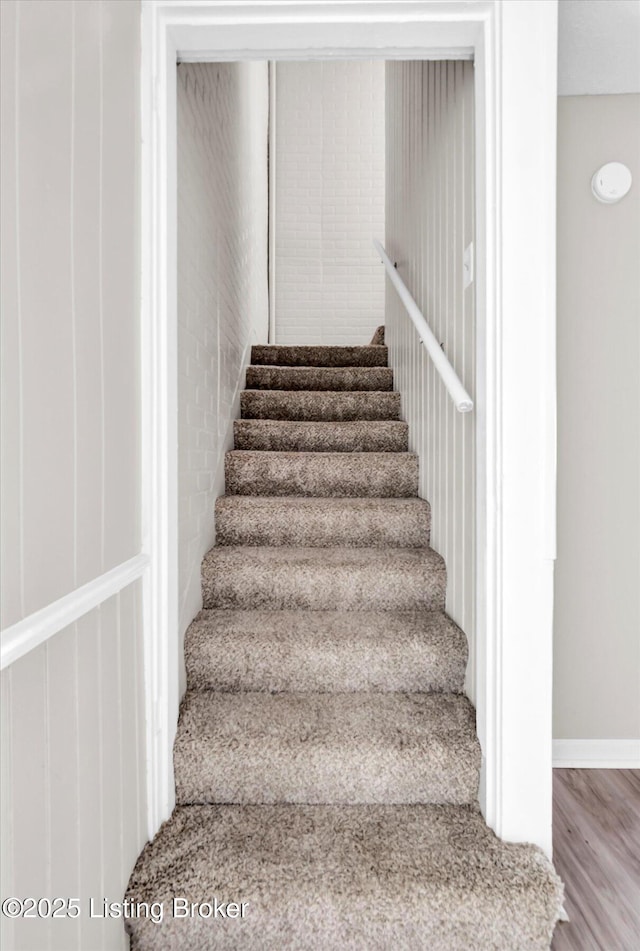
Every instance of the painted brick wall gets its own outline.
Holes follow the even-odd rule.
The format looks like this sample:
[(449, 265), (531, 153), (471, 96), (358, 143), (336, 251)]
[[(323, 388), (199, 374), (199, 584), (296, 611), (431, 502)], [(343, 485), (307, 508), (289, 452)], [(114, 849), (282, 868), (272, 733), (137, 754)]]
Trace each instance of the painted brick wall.
[(371, 244), (373, 236), (384, 237), (385, 83), (384, 62), (308, 62), (278, 63), (276, 70), (276, 180), (275, 341), (282, 344), (359, 344), (368, 342), (374, 329), (384, 321), (384, 275)]
[(232, 421), (238, 414), (239, 393), (244, 384), (244, 369), (252, 342), (266, 342), (268, 330), (267, 254), (267, 155), (268, 77), (266, 63), (186, 64), (178, 66), (178, 299), (179, 321), (179, 512), (180, 628), (182, 634), (201, 606), (200, 565), (203, 554), (215, 543), (214, 500), (224, 492), (224, 454), (232, 445)]

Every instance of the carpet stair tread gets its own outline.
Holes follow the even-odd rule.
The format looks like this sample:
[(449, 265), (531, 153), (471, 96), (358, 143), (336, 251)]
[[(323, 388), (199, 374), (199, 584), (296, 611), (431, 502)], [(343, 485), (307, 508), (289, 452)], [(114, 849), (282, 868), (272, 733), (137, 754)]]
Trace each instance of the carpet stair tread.
[(273, 802), (346, 803), (474, 802), (477, 794), (481, 753), (475, 731), (475, 712), (463, 694), (387, 692), (292, 693), (188, 691), (182, 703), (174, 749), (177, 783), (177, 801), (181, 804), (204, 802), (268, 803)]
[(223, 691), (289, 691), (336, 692), (361, 691), (462, 692), (468, 653), (466, 636), (445, 613), (440, 611), (389, 612), (379, 611), (274, 611), (250, 610), (203, 610), (190, 625), (185, 636), (185, 655), (188, 688), (193, 689), (213, 689)]
[(387, 347), (378, 345), (348, 346), (296, 345), (292, 346), (274, 345), (253, 345), (251, 353), (251, 365), (308, 366), (331, 367), (362, 366), (387, 366), (388, 354)]
[(242, 419), (234, 421), (234, 445), (237, 450), (291, 451), (398, 452), (408, 452), (408, 425), (401, 420), (353, 421), (313, 421), (250, 419)]
[(168, 909), (176, 895), (198, 904), (206, 900), (245, 902), (244, 918), (173, 917), (167, 913), (159, 925), (145, 916), (129, 919), (133, 951), (179, 948), (206, 951), (212, 947), (235, 951), (318, 951), (385, 951), (389, 949), (443, 951), (547, 951), (561, 899), (562, 886), (547, 857), (535, 846), (502, 842), (487, 826), (476, 807), (437, 805), (368, 805), (346, 806), (290, 805), (201, 805), (177, 808), (139, 858), (131, 878), (126, 898), (138, 902), (163, 901)]
[(215, 505), (216, 529), (216, 545), (328, 547), (425, 547), (429, 544), (430, 521), (430, 507), (426, 501), (418, 498), (364, 498), (273, 496), (226, 495), (218, 498)]
[(240, 408), (242, 419), (262, 419), (314, 421), (400, 420), (401, 394), (393, 391), (343, 391), (271, 390), (244, 390), (241, 394)]
[(344, 548), (220, 546), (212, 548), (205, 556), (201, 565), (204, 608), (242, 608), (331, 610), (428, 610), (444, 608), (446, 573), (443, 559), (432, 548)]
[(246, 372), (246, 388), (253, 390), (277, 390), (344, 391), (391, 391), (393, 387), (393, 371), (387, 367), (319, 367), (297, 366), (292, 367), (276, 366), (248, 366)]
[(418, 490), (418, 459), (415, 453), (364, 453), (292, 452), (242, 450), (230, 450), (225, 457), (225, 486), (228, 495), (333, 497), (416, 497)]

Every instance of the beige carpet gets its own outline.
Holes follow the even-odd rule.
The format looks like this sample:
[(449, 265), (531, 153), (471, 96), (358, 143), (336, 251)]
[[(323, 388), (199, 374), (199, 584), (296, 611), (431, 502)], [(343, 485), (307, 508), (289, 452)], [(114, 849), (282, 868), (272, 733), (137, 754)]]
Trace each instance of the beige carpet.
[(458, 692), (462, 690), (467, 660), (467, 644), (463, 632), (441, 611), (390, 611), (222, 610), (203, 610), (186, 632), (185, 657), (190, 688), (199, 690), (290, 692), (311, 691), (316, 693), (363, 691)]
[(252, 419), (310, 421), (367, 421), (396, 420), (400, 418), (401, 402), (400, 393), (391, 391), (374, 392), (370, 391), (355, 392), (341, 391), (288, 391), (276, 389), (272, 390), (245, 390), (241, 395), (241, 410), (243, 418)]
[[(140, 914), (128, 919), (133, 951), (169, 949), (363, 949), (428, 949), (432, 951), (542, 951), (548, 949), (563, 889), (546, 857), (535, 846), (502, 844), (487, 828), (477, 806), (480, 758), (473, 708), (462, 692), (468, 651), (464, 635), (445, 613), (446, 566), (430, 545), (430, 507), (418, 497), (418, 459), (410, 451), (381, 328), (367, 347), (254, 347), (235, 431), (235, 449), (226, 455), (226, 495), (216, 503), (216, 545), (202, 561), (203, 610), (186, 633), (187, 685), (174, 746), (177, 810), (138, 859), (126, 897), (132, 902), (164, 902), (161, 923)], [(183, 917), (172, 916), (172, 900), (212, 904)]]
[(173, 918), (167, 914), (160, 926), (143, 918), (133, 919), (132, 951), (205, 951), (210, 948), (240, 951), (490, 951), (541, 951), (548, 948), (559, 901), (560, 883), (539, 851), (529, 846), (503, 844), (489, 831), (475, 806), (381, 806), (208, 805), (179, 808), (142, 855), (131, 882), (129, 897), (139, 901), (162, 901), (168, 910), (175, 895), (196, 903), (218, 901), (247, 902), (244, 918)]
[(395, 452), (408, 451), (408, 426), (405, 422), (397, 420), (365, 421), (310, 421), (241, 419), (234, 422), (235, 449), (240, 450), (311, 451), (322, 452)]

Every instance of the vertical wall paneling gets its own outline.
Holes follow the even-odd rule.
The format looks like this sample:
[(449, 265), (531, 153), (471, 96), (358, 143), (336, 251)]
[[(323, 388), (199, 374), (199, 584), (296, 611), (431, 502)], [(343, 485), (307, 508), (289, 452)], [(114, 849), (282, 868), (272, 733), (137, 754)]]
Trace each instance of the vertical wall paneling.
[(0, 559), (2, 566), (1, 610), (3, 626), (20, 618), (23, 612), (22, 570), (23, 560), (22, 518), (22, 391), (21, 378), (22, 358), (20, 284), (18, 277), (20, 266), (20, 242), (18, 208), (19, 181), (16, 131), (19, 113), (19, 89), (17, 81), (19, 66), (18, 34), (20, 9), (16, 3), (1, 3), (0, 8), (0, 66), (1, 70), (0, 95), (0, 212), (1, 229), (0, 280), (2, 314), (0, 347), (2, 398), (0, 402), (0, 435), (2, 442), (0, 457), (0, 507), (2, 522)]
[[(140, 378), (139, 306), (140, 280), (138, 173), (140, 158), (139, 76), (139, 5), (135, 3), (103, 3), (101, 9), (101, 142), (100, 165), (101, 191), (101, 293), (104, 412), (104, 570), (125, 560), (139, 550), (140, 528), (140, 413), (131, 409), (140, 406)], [(123, 135), (129, 148), (121, 147)]]
[[(46, 645), (28, 655), (10, 669), (10, 711), (11, 735), (7, 738), (12, 759), (10, 763), (11, 785), (9, 800), (12, 805), (12, 846), (8, 879), (4, 884), (7, 894), (45, 896), (49, 894), (50, 876), (51, 842), (47, 734), (46, 714), (47, 710), (46, 691), (47, 662)], [(48, 947), (47, 921), (32, 919), (34, 923), (30, 933), (32, 947)], [(14, 924), (14, 945), (17, 949), (27, 944), (18, 938), (22, 923), (17, 920)], [(1, 675), (5, 681), (8, 671)]]
[(89, 898), (121, 901), (133, 863), (146, 837), (145, 785), (141, 780), (140, 765), (144, 760), (144, 698), (137, 683), (140, 633), (140, 582), (135, 583), (19, 660), (2, 673), (3, 722), (2, 749), (3, 778), (2, 825), (11, 831), (9, 844), (3, 842), (3, 895), (80, 897), (82, 914), (78, 920), (20, 919), (13, 922), (7, 947), (18, 949), (125, 949), (126, 943), (121, 919), (89, 918)]
[[(106, 835), (103, 804), (103, 709), (100, 664), (101, 616), (98, 612), (85, 616), (77, 622), (78, 670), (83, 672), (78, 684), (78, 709), (84, 713), (79, 719), (79, 739), (78, 748), (82, 753), (78, 765), (78, 787), (79, 863), (80, 879), (88, 895), (104, 894), (103, 868), (104, 839)], [(95, 935), (96, 925), (84, 916), (80, 920), (81, 947), (87, 946), (91, 935)]]
[(123, 819), (121, 828), (120, 875), (125, 876), (129, 874), (136, 857), (132, 844), (144, 840), (146, 827), (139, 812), (125, 809), (124, 804), (131, 793), (138, 800), (144, 796), (144, 776), (141, 772), (143, 763), (139, 756), (139, 739), (143, 734), (145, 726), (141, 703), (137, 703), (133, 706), (131, 718), (125, 717), (126, 697), (144, 697), (143, 685), (139, 676), (141, 641), (127, 625), (122, 623), (123, 618), (132, 617), (141, 618), (141, 585), (126, 587), (119, 595), (118, 665), (119, 677), (120, 758), (121, 762), (120, 778), (121, 786), (120, 797), (123, 804)]
[(73, 217), (74, 252), (73, 257), (76, 363), (75, 372), (76, 402), (76, 442), (84, 450), (76, 453), (76, 508), (77, 542), (76, 547), (77, 585), (83, 584), (98, 576), (103, 571), (103, 524), (96, 514), (101, 512), (103, 491), (103, 371), (101, 319), (100, 262), (101, 229), (95, 226), (99, 222), (102, 202), (100, 184), (101, 152), (101, 83), (100, 54), (95, 44), (82, 39), (89, 33), (100, 37), (101, 5), (93, 1), (75, 5), (75, 61), (73, 154), (74, 158)]
[(16, 145), (20, 187), (17, 212), (20, 235), (20, 280), (22, 353), (22, 458), (25, 615), (73, 589), (73, 381), (70, 268), (70, 196), (71, 120), (72, 4), (67, 0), (54, 4), (20, 3), (17, 41), (19, 62), (19, 116), (16, 126)]
[(267, 275), (268, 209), (267, 141), (269, 90), (267, 62), (181, 64), (177, 69), (178, 145), (179, 517), (180, 631), (181, 635), (201, 606), (200, 567), (203, 555), (215, 540), (214, 499), (224, 492), (224, 453), (232, 444), (232, 424), (237, 415), (250, 343), (267, 342), (269, 314)]
[[(10, 628), (140, 553), (139, 210), (139, 141), (140, 3), (102, 0), (2, 0), (1, 65), (2, 372), (1, 479), (2, 559), (1, 628)], [(14, 949), (125, 949), (123, 922), (88, 918), (88, 897), (121, 899), (136, 855), (146, 839), (145, 724), (142, 679), (141, 581), (136, 581), (10, 665), (2, 674), (2, 895), (80, 897), (83, 913), (79, 919), (1, 919), (3, 947)]]
[(140, 552), (139, 289), (138, 215), (139, 121), (139, 4), (80, 0), (8, 0), (2, 3), (2, 376), (2, 483), (1, 506), (3, 550), (1, 605), (3, 628), (15, 623)]
[[(463, 289), (463, 252), (474, 237), (473, 157), (473, 65), (467, 62), (426, 62), (388, 62), (386, 66), (386, 249), (468, 391), (475, 395), (475, 330), (473, 285)], [(397, 387), (402, 394), (403, 414), (410, 424), (411, 447), (420, 456), (420, 494), (432, 503), (432, 545), (445, 557), (448, 573), (447, 610), (467, 634), (471, 648), (466, 687), (473, 699), (474, 667), (475, 583), (474, 562), (475, 540), (475, 414), (458, 414), (392, 287), (387, 284), (386, 299), (387, 338)]]
[[(122, 767), (120, 755), (122, 712), (119, 705), (119, 668), (118, 663), (119, 643), (119, 597), (117, 596), (103, 604), (99, 610), (98, 662), (100, 667), (100, 695), (102, 740), (101, 749), (101, 771), (103, 788), (102, 809), (102, 818), (104, 833), (102, 847), (102, 871), (106, 898), (112, 883), (117, 882), (121, 874), (120, 861), (123, 811), (121, 797), (122, 792), (121, 785)], [(113, 921), (104, 921), (105, 933), (113, 929)]]
[(363, 344), (369, 341), (374, 329), (384, 322), (384, 273), (372, 247), (372, 238), (384, 235), (384, 65), (383, 61), (283, 62), (277, 63), (276, 110), (275, 339), (279, 344)]
[[(11, 691), (12, 672), (9, 667), (0, 677), (0, 819), (2, 823), (2, 847), (0, 851), (0, 881), (4, 893), (4, 885), (11, 880), (14, 848), (13, 819), (12, 776), (11, 764), (13, 756), (11, 739), (13, 730), (11, 715), (12, 702)], [(12, 919), (0, 914), (0, 945), (4, 948), (14, 947), (14, 932)]]
[[(49, 730), (49, 783), (51, 856), (50, 889), (55, 885), (55, 889), (65, 895), (75, 896), (80, 886), (79, 874), (78, 795), (77, 770), (79, 757), (78, 712), (76, 692), (68, 687), (70, 682), (75, 688), (78, 678), (77, 636), (76, 625), (72, 626), (56, 636), (56, 641), (44, 645), (47, 661), (46, 717)], [(51, 930), (52, 948), (60, 950), (78, 947), (79, 927), (73, 919), (61, 919), (61, 926)]]

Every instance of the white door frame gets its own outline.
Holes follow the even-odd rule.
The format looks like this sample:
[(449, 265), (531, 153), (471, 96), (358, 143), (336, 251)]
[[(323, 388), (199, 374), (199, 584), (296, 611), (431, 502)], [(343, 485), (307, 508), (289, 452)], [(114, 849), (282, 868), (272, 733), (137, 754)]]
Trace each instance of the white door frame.
[(308, 58), (474, 58), (476, 96), (477, 393), (478, 497), (476, 695), (478, 730), (483, 749), (481, 805), (490, 827), (507, 840), (535, 842), (551, 853), (551, 726), (553, 566), (555, 555), (555, 216), (556, 0), (439, 0), (404, 2), (248, 3), (166, 0), (142, 0), (142, 381), (144, 452), (143, 494), (145, 546), (151, 561), (145, 603), (149, 831), (152, 835), (174, 806), (172, 747), (178, 714), (177, 429), (176, 176), (176, 61)]

